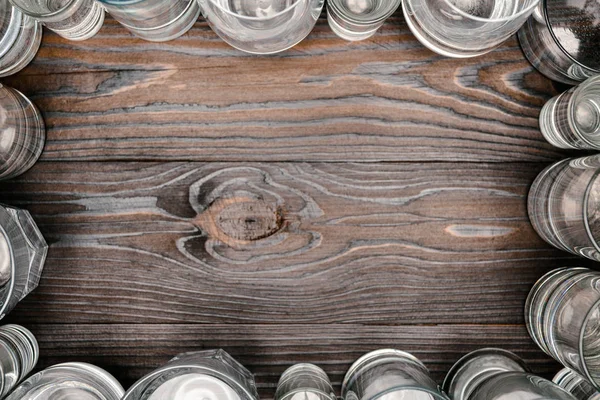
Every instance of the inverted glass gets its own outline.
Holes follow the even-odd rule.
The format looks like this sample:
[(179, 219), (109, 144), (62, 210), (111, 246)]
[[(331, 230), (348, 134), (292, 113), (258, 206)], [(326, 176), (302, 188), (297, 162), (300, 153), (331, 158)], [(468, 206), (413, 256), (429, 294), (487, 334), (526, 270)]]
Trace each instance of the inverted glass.
[(540, 130), (548, 142), (557, 147), (569, 149), (600, 149), (600, 75), (589, 79), (577, 86), (550, 100), (543, 108), (540, 115)]
[(6, 1), (0, 2), (0, 77), (9, 76), (21, 70), (30, 63), (35, 56), (41, 44), (42, 32), (42, 27), (37, 21), (26, 15)]
[(147, 375), (135, 383), (126, 393), (122, 400), (183, 400), (199, 398), (203, 400), (259, 400), (254, 379), (251, 373), (222, 349), (180, 354), (165, 365)]
[(275, 400), (337, 400), (330, 380), (326, 373), (316, 365), (310, 364), (296, 364), (285, 371), (280, 378), (275, 395)]
[(329, 0), (327, 3), (327, 17), (329, 25), (334, 32), (340, 37), (346, 40), (353, 41), (363, 40), (373, 36), (378, 29), (383, 25), (384, 21), (390, 17), (399, 7), (401, 0)]
[(199, 3), (195, 0), (97, 0), (102, 3), (109, 13), (122, 25), (138, 37), (149, 41), (160, 42), (172, 40), (186, 33), (196, 22), (200, 14)]
[(526, 57), (536, 69), (551, 79), (568, 84), (576, 84), (600, 73), (600, 14), (600, 2), (592, 0), (542, 0), (538, 9), (518, 33), (520, 43)]
[(311, 31), (321, 13), (325, 0), (199, 0), (203, 14), (211, 27), (225, 42), (238, 49), (252, 54), (270, 54), (280, 52), (290, 48), (302, 41)]
[(8, 0), (17, 8), (30, 17), (41, 22), (48, 28), (63, 37), (70, 40), (79, 41), (85, 40), (91, 38), (99, 31), (103, 24), (104, 20), (104, 9), (100, 4), (93, 0)]
[(403, 400), (407, 399), (418, 400), (448, 400), (447, 396), (430, 376), (429, 372), (422, 362), (409, 353), (391, 349), (382, 349), (367, 354), (358, 359), (350, 368), (346, 374), (342, 386), (342, 397), (346, 400), (373, 400), (377, 399), (394, 400)]
[(463, 58), (478, 56), (489, 52), (517, 32), (538, 5), (539, 0), (402, 0), (404, 14), (409, 27), (420, 42), (434, 52), (448, 57)]
[(600, 400), (600, 393), (594, 388), (592, 384), (578, 374), (567, 368), (563, 368), (552, 380), (558, 385), (570, 393), (579, 400)]
[(598, 244), (600, 237), (600, 155), (564, 160), (550, 166), (540, 173), (532, 185), (528, 198), (528, 212), (530, 220), (535, 230), (544, 240), (560, 249), (595, 260), (600, 261), (600, 248)]
[(598, 389), (600, 385), (600, 332), (600, 273), (586, 268), (561, 268), (548, 273), (537, 282), (531, 291), (526, 304), (525, 313), (526, 322), (529, 333), (542, 350), (566, 367), (583, 376)]
[(91, 364), (74, 362), (56, 365), (48, 368), (30, 377), (16, 388), (5, 400), (48, 400), (52, 399), (69, 400), (121, 400), (124, 390), (114, 377), (104, 370)]
[(40, 112), (31, 101), (18, 91), (7, 87), (0, 84), (0, 180), (13, 178), (25, 172), (33, 166), (43, 151), (45, 140), (45, 126)]
[(523, 361), (513, 353), (500, 349), (489, 348), (475, 351), (461, 358), (451, 369), (445, 379), (443, 387), (452, 400), (506, 400), (510, 399), (567, 400), (576, 400), (573, 396), (554, 383), (537, 376), (531, 374)]

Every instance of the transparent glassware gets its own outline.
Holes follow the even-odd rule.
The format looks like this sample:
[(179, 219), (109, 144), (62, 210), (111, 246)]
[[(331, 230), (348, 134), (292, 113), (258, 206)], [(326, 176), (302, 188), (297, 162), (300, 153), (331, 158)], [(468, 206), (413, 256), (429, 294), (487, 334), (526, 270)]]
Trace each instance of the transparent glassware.
[(110, 374), (101, 368), (85, 363), (73, 362), (52, 366), (32, 376), (19, 385), (5, 400), (121, 400), (124, 390), (117, 380)]
[(41, 44), (42, 34), (42, 28), (39, 23), (12, 6), (8, 1), (0, 1), (0, 78), (17, 73), (30, 63), (37, 53)]
[(586, 268), (561, 268), (550, 272), (543, 277), (534, 285), (527, 299), (525, 310), (526, 325), (531, 336), (543, 351), (568, 368), (583, 376), (598, 389), (600, 385), (600, 332), (600, 272), (593, 271)]
[(384, 21), (390, 17), (399, 7), (401, 0), (329, 0), (327, 3), (327, 17), (329, 25), (334, 32), (340, 37), (346, 40), (353, 41), (357, 41), (366, 39), (374, 35), (377, 30), (383, 25)]
[(556, 147), (568, 149), (600, 149), (600, 76), (594, 76), (579, 85), (548, 101), (542, 109), (540, 116), (540, 129), (547, 141)]
[(409, 27), (420, 42), (431, 50), (444, 56), (458, 58), (475, 57), (489, 52), (517, 32), (538, 5), (539, 0), (402, 0), (404, 14)]
[(579, 400), (600, 400), (600, 393), (593, 386), (593, 385), (578, 374), (568, 368), (564, 368), (553, 378), (553, 382), (570, 393)]
[(17, 325), (5, 325), (0, 328), (0, 398), (4, 398), (19, 382), (31, 372), (37, 363), (39, 356), (39, 347), (36, 339), (32, 333), (24, 327)]
[(540, 173), (533, 183), (528, 195), (528, 210), (529, 218), (538, 235), (547, 242), (562, 250), (598, 261), (600, 260), (600, 248), (598, 244), (600, 237), (600, 180), (598, 176), (600, 171), (600, 155), (563, 160), (550, 166)]
[(342, 397), (346, 400), (372, 400), (376, 399), (389, 400), (400, 400), (404, 399), (421, 400), (448, 400), (447, 396), (430, 376), (429, 372), (422, 362), (409, 353), (391, 349), (382, 349), (367, 354), (358, 359), (350, 368), (346, 374), (342, 386)]
[(200, 8), (197, 0), (99, 0), (106, 9), (117, 21), (135, 35), (149, 41), (160, 42), (172, 40), (186, 33), (196, 22), (200, 14)]
[(127, 392), (122, 400), (183, 400), (199, 398), (203, 400), (258, 400), (258, 395), (254, 378), (250, 372), (223, 350), (210, 350), (181, 354), (174, 358), (165, 365), (157, 369), (136, 382)]
[(31, 168), (42, 153), (46, 137), (44, 121), (39, 111), (32, 102), (19, 92), (0, 84), (0, 180), (10, 179), (22, 174)]
[(518, 33), (518, 37), (525, 56), (536, 69), (550, 79), (568, 84), (576, 84), (600, 73), (600, 50), (598, 44), (600, 40), (600, 3), (595, 0), (542, 0), (539, 7)]
[(38, 286), (41, 274), (46, 257), (48, 247), (44, 239), (31, 216), (27, 211), (0, 204), (0, 319), (12, 310), (16, 305), (20, 301)]
[(287, 50), (302, 41), (312, 30), (321, 13), (325, 0), (199, 0), (202, 12), (211, 27), (225, 42), (242, 51), (255, 54), (270, 54)]
[(337, 400), (330, 380), (326, 373), (316, 365), (310, 364), (296, 364), (285, 371), (280, 378), (275, 395), (275, 400)]
[(9, 0), (14, 6), (30, 17), (40, 22), (48, 28), (64, 38), (75, 41), (80, 41), (88, 39), (92, 37), (99, 31), (103, 24), (104, 20), (104, 9), (100, 4), (93, 0)]
[(576, 400), (572, 395), (554, 383), (530, 373), (527, 366), (519, 357), (512, 353), (501, 349), (490, 348), (474, 351), (461, 358), (451, 369), (445, 379), (443, 386), (452, 400), (499, 400), (518, 399)]

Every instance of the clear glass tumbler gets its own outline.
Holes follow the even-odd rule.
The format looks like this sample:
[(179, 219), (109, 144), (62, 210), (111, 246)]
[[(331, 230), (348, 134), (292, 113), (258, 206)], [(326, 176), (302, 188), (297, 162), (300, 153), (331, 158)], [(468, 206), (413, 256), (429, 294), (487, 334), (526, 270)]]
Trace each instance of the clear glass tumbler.
[(461, 358), (451, 369), (446, 377), (443, 386), (452, 400), (523, 400), (527, 399), (534, 400), (576, 400), (572, 395), (554, 383), (537, 376), (531, 374), (523, 361), (513, 353), (500, 349), (489, 348), (475, 351)]
[(87, 363), (72, 362), (52, 366), (30, 377), (17, 387), (5, 400), (120, 400), (124, 393), (124, 389), (114, 377), (103, 369)]
[(0, 398), (4, 398), (19, 382), (31, 372), (37, 363), (39, 356), (39, 347), (37, 341), (32, 333), (24, 327), (17, 325), (5, 325), (0, 328)]
[(557, 147), (569, 149), (600, 149), (600, 76), (595, 76), (582, 83), (578, 86), (548, 101), (543, 108), (540, 115), (540, 130), (548, 142)]
[(518, 33), (520, 43), (526, 57), (536, 69), (551, 79), (568, 84), (575, 84), (600, 73), (600, 7), (600, 2), (593, 0), (542, 0), (540, 6)]
[(330, 380), (326, 373), (316, 365), (310, 364), (296, 364), (285, 371), (280, 378), (275, 395), (275, 400), (337, 400)]
[(402, 0), (403, 9), (406, 20), (412, 32), (422, 44), (435, 52), (448, 57), (463, 58), (478, 56), (487, 53), (502, 43), (516, 32), (523, 24), (538, 5), (539, 0)]
[(27, 15), (41, 22), (48, 28), (63, 37), (70, 40), (79, 41), (85, 40), (91, 38), (99, 31), (103, 24), (104, 20), (104, 10), (102, 6), (94, 0), (9, 0), (14, 6), (18, 8)]
[(38, 285), (45, 260), (48, 246), (28, 211), (19, 209), (0, 204), (0, 320), (8, 313), (27, 295)]
[(216, 400), (259, 400), (254, 379), (251, 373), (223, 350), (209, 350), (182, 354), (177, 356), (166, 364), (137, 381), (126, 393), (122, 400), (185, 400), (189, 399)]
[(578, 374), (568, 368), (564, 368), (553, 378), (553, 382), (570, 393), (579, 400), (600, 400), (600, 393), (593, 386), (593, 385)]
[(238, 49), (252, 54), (270, 54), (280, 52), (290, 48), (302, 41), (311, 31), (320, 15), (324, 4), (324, 0), (199, 0), (203, 14), (211, 27), (225, 42)]
[(598, 242), (600, 238), (600, 154), (587, 157), (563, 160), (550, 166), (540, 173), (532, 185), (528, 198), (528, 210), (529, 218), (535, 230), (545, 241), (562, 250), (598, 261), (600, 261), (600, 248)]
[(384, 21), (390, 17), (399, 7), (401, 0), (329, 0), (327, 3), (327, 17), (329, 25), (334, 32), (340, 37), (346, 40), (353, 41), (363, 40), (373, 36), (378, 29), (383, 25)]
[(373, 400), (377, 399), (394, 400), (410, 399), (415, 400), (448, 400), (447, 396), (430, 376), (429, 372), (422, 362), (409, 353), (391, 349), (382, 349), (367, 354), (358, 359), (347, 372), (342, 385), (342, 397), (346, 400)]
[(543, 351), (568, 368), (582, 375), (598, 389), (600, 384), (600, 315), (600, 272), (590, 270), (586, 268), (561, 268), (550, 272), (543, 277), (534, 285), (527, 299), (525, 310), (526, 325), (531, 336)]
[(36, 21), (11, 5), (8, 1), (0, 1), (0, 77), (8, 76), (18, 72), (28, 65), (35, 56), (40, 46), (42, 37), (42, 26)]
[(103, 4), (109, 13), (122, 25), (138, 37), (149, 41), (160, 42), (172, 40), (186, 33), (196, 22), (200, 14), (200, 8), (196, 0), (98, 0)]

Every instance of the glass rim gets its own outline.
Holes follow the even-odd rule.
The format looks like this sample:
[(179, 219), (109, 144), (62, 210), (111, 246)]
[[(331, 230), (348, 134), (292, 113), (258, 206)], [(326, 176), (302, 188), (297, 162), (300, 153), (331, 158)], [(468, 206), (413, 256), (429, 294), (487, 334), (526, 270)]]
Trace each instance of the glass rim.
[(17, 0), (8, 0), (14, 7), (19, 9), (24, 14), (34, 18), (39, 19), (43, 22), (43, 19), (54, 17), (59, 15), (62, 13), (78, 1), (79, 0), (71, 0), (60, 9), (52, 12), (46, 13), (39, 13), (31, 12), (25, 8), (21, 7), (17, 4)]
[[(6, 231), (0, 223), (0, 235), (2, 235), (7, 242), (10, 255), (11, 276), (9, 282), (4, 286), (9, 285), (5, 298), (1, 299), (3, 302), (2, 306), (0, 306), (0, 316), (2, 316), (6, 311), (9, 304), (9, 300), (14, 292), (15, 285), (15, 281), (14, 277), (16, 272), (14, 252), (10, 243), (9, 238)], [(8, 214), (4, 208), (0, 207), (0, 213), (4, 214)]]
[(241, 15), (230, 11), (230, 10), (223, 8), (219, 3), (214, 0), (206, 0), (211, 3), (223, 12), (235, 18), (248, 21), (264, 21), (276, 18), (296, 8), (303, 0), (296, 0), (293, 4), (281, 11), (275, 14), (271, 15), (267, 17), (254, 17)]
[(584, 349), (584, 334), (587, 326), (591, 318), (592, 313), (594, 312), (596, 308), (600, 307), (600, 298), (595, 301), (592, 307), (588, 310), (584, 319), (583, 324), (580, 330), (578, 343), (579, 347), (579, 356), (582, 362), (581, 363), (585, 377), (589, 382), (596, 390), (600, 391), (600, 383), (593, 379), (589, 371), (587, 359)]
[(482, 22), (505, 22), (522, 16), (526, 14), (531, 12), (534, 8), (538, 6), (541, 0), (532, 0), (532, 4), (517, 13), (512, 14), (509, 16), (501, 18), (484, 18), (475, 16), (468, 13), (464, 11), (457, 7), (448, 0), (443, 0), (449, 7), (460, 15), (464, 17), (475, 21)]
[(546, 23), (546, 26), (554, 42), (560, 49), (569, 59), (575, 63), (580, 66), (596, 73), (600, 73), (600, 66), (596, 67), (590, 67), (584, 64), (579, 61), (568, 51), (565, 48), (558, 39), (555, 33), (547, 12), (546, 12), (548, 0), (539, 0), (543, 6), (543, 16)]
[(436, 392), (428, 388), (411, 385), (407, 385), (405, 386), (400, 386), (396, 387), (383, 391), (375, 396), (370, 398), (369, 400), (375, 400), (380, 399), (389, 394), (399, 392), (405, 391), (407, 390), (420, 392), (428, 394), (435, 398), (437, 400), (449, 400), (444, 394), (440, 392)]
[[(598, 76), (593, 76), (580, 83), (579, 85), (572, 88), (572, 96), (569, 102), (568, 113), (567, 117), (571, 120), (569, 122), (575, 124), (576, 118), (576, 108), (574, 105), (580, 101), (582, 96), (587, 89), (591, 86), (597, 84), (600, 89), (600, 75), (596, 75)], [(580, 139), (585, 143), (590, 146), (594, 146), (594, 143), (590, 141), (587, 137), (587, 135), (583, 135)], [(585, 217), (587, 222), (587, 209), (586, 212)], [(592, 230), (588, 231), (591, 238), (591, 231)], [(600, 252), (600, 246), (596, 250)], [(588, 227), (588, 225), (586, 221), (586, 230)], [(594, 176), (592, 179), (596, 178)]]
[(384, 13), (376, 16), (376, 18), (366, 19), (359, 19), (342, 12), (342, 11), (338, 4), (340, 0), (327, 0), (327, 7), (333, 8), (336, 12), (344, 14), (344, 19), (354, 24), (359, 25), (369, 25), (378, 23), (382, 22), (391, 16), (400, 7), (402, 0), (394, 0), (390, 1), (391, 7)]
[[(582, 213), (583, 221), (586, 233), (593, 246), (596, 251), (600, 253), (600, 244), (596, 240), (592, 234), (589, 218), (589, 199), (591, 195), (593, 185), (596, 180), (600, 175), (600, 168), (594, 172), (587, 184), (583, 198), (583, 202)], [(600, 154), (596, 156), (597, 158)], [(593, 155), (589, 157), (594, 157)]]

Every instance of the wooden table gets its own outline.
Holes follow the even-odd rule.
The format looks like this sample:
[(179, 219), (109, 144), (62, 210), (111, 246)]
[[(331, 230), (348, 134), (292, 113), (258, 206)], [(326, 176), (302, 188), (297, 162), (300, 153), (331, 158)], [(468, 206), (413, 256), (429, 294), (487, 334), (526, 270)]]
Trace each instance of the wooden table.
[(29, 326), (41, 341), (41, 368), (60, 362), (85, 360), (110, 370), (126, 386), (180, 352), (223, 347), (256, 374), (261, 396), (271, 397), (281, 372), (295, 362), (312, 362), (324, 367), (338, 387), (348, 366), (364, 352), (387, 346), (406, 350), (421, 358), (440, 382), (450, 365), (467, 351), (494, 345), (515, 351), (546, 377), (559, 369), (532, 344), (523, 325), (523, 304), (531, 285), (544, 273), (557, 266), (591, 264), (550, 247), (535, 234), (526, 216), (526, 194), (533, 179), (548, 164), (567, 155), (546, 143), (538, 130), (537, 117), (544, 102), (557, 93), (551, 82), (536, 72), (524, 58), (514, 38), (483, 58), (451, 60), (433, 54), (415, 40), (398, 12), (373, 39), (352, 44), (336, 38), (322, 17), (313, 33), (300, 45), (278, 56), (254, 57), (229, 48), (201, 20), (184, 38), (161, 44), (139, 41), (109, 18), (96, 38), (80, 43), (68, 42), (47, 31), (36, 61), (18, 75), (3, 81), (27, 94), (43, 110), (49, 137), (41, 162), (21, 178), (0, 184), (0, 201), (30, 209), (51, 246), (41, 285), (4, 320)]

